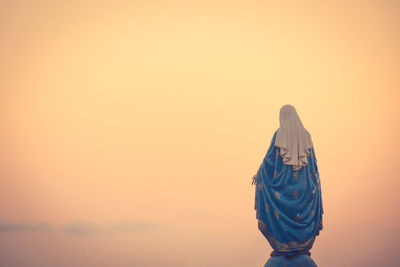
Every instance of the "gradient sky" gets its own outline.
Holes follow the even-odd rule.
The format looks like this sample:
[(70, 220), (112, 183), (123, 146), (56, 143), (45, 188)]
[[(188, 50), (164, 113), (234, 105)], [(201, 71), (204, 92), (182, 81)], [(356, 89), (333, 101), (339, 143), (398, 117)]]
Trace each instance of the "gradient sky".
[(312, 133), (321, 178), (324, 209), (324, 227), (311, 252), (315, 261), (322, 267), (387, 267), (400, 265), (400, 176), (397, 159), (400, 148), (400, 5), (398, 1), (228, 1), (10, 1), (0, 0), (0, 267), (126, 267), (130, 266), (213, 267), (262, 267), (272, 250), (257, 228), (254, 207), (254, 190), (251, 180), (267, 150), (274, 131), (279, 127), (279, 108), (285, 104), (294, 104), (304, 125)]

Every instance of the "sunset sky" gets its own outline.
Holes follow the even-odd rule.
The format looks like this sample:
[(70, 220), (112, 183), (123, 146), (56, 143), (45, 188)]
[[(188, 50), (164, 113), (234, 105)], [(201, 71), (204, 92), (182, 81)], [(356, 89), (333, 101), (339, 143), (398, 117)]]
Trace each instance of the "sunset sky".
[(279, 108), (285, 104), (294, 104), (304, 125), (311, 133), (320, 172), (324, 210), (324, 228), (311, 251), (313, 259), (321, 267), (391, 267), (400, 265), (400, 172), (398, 160), (400, 147), (400, 2), (395, 0), (335, 1), (290, 1), (233, 0), (171, 1), (100, 1), (0, 0), (0, 267), (259, 267), (266, 262), (272, 249), (257, 228), (254, 207), (254, 190), (251, 180), (266, 153), (274, 132), (279, 126)]

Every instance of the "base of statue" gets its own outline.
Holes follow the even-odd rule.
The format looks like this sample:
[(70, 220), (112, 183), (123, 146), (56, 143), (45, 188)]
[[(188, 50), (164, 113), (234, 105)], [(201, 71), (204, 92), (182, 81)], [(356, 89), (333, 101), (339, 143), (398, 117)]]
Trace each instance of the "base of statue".
[(317, 267), (316, 263), (315, 263), (309, 255), (305, 254), (302, 254), (294, 258), (289, 259), (284, 257), (285, 256), (274, 256), (269, 258), (269, 259), (264, 266), (265, 267), (300, 267), (298, 266), (307, 267)]

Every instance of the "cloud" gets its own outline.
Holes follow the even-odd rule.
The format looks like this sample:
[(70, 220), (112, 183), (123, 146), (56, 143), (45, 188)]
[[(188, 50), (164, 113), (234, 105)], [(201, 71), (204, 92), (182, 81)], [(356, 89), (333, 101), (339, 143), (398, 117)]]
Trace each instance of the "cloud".
[(120, 233), (130, 233), (145, 232), (159, 230), (165, 228), (165, 225), (162, 225), (147, 221), (123, 221), (109, 222), (99, 223), (84, 221), (74, 221), (64, 224), (61, 229), (64, 233), (68, 235), (81, 236), (97, 236), (110, 235)]
[(85, 222), (77, 221), (76, 222), (72, 222), (65, 224), (62, 228), (65, 234), (70, 235), (85, 235), (87, 236), (96, 234), (99, 230), (100, 230), (98, 225), (94, 223), (89, 222)]
[(22, 222), (14, 222), (4, 219), (0, 219), (0, 232), (11, 232), (32, 231), (47, 231), (53, 229), (53, 225), (49, 223), (43, 222), (34, 223)]
[(166, 226), (147, 221), (119, 221), (112, 224), (112, 226), (113, 230), (120, 232), (143, 232), (148, 231), (159, 230), (165, 227)]
[(33, 223), (25, 222), (15, 222), (5, 219), (0, 218), (0, 232), (27, 232), (56, 230), (64, 232), (66, 235), (75, 236), (104, 236), (122, 233), (138, 233), (154, 231), (165, 229), (167, 225), (158, 224), (153, 222), (140, 220), (136, 221), (123, 220), (110, 222), (105, 222), (101, 223), (88, 221), (81, 221), (79, 220), (66, 223), (58, 227), (54, 227), (52, 223), (42, 222)]

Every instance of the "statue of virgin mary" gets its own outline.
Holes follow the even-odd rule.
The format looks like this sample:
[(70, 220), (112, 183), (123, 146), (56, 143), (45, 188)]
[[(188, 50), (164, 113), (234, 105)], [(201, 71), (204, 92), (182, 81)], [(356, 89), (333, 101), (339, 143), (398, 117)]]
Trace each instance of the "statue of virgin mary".
[(253, 178), (253, 182), (256, 186), (255, 195), (255, 207), (259, 230), (265, 236), (272, 248), (271, 257), (264, 267), (281, 266), (317, 266), (310, 257), (310, 252), (316, 237), (323, 228), (322, 218), (323, 210), (320, 178), (317, 165), (317, 161), (310, 133), (304, 127), (294, 107), (290, 105), (284, 105), (280, 111), (280, 127), (275, 131), (268, 150), (257, 173)]

